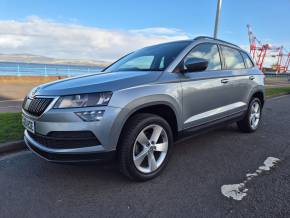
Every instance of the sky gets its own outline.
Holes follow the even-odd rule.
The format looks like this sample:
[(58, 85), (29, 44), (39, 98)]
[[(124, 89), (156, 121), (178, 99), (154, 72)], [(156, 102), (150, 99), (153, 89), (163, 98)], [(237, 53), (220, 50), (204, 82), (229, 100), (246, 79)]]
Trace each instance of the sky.
[[(111, 61), (131, 51), (145, 46), (168, 41), (193, 38), (199, 35), (205, 35), (212, 36), (213, 32), (217, 0), (145, 0), (141, 1), (125, 0), (114, 1), (110, 0), (103, 1), (93, 0), (52, 0), (46, 1), (42, 0), (0, 0), (0, 53), (26, 53), (57, 58), (82, 59), (94, 59)], [(289, 52), (290, 48), (290, 0), (223, 0), (222, 6), (219, 38), (235, 43), (244, 48), (248, 48), (248, 38), (246, 25), (250, 23), (257, 38), (264, 42), (279, 46), (284, 45)]]

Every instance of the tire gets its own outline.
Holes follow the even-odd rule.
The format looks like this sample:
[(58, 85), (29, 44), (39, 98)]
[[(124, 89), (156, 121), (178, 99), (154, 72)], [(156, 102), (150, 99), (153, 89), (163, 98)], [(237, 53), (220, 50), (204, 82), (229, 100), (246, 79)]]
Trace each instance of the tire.
[[(250, 101), (249, 106), (247, 112), (245, 116), (242, 120), (237, 122), (237, 124), (240, 130), (243, 132), (249, 133), (254, 132), (258, 129), (260, 123), (262, 112), (262, 106), (261, 102), (259, 98), (254, 98)], [(258, 108), (255, 114), (254, 113), (254, 107), (258, 107)], [(253, 121), (256, 120), (255, 122)]]
[[(170, 155), (173, 142), (173, 136), (171, 127), (166, 120), (159, 116), (153, 114), (143, 113), (135, 115), (129, 119), (123, 129), (117, 150), (118, 154), (118, 159), (120, 170), (124, 175), (135, 181), (144, 181), (149, 180), (155, 177), (164, 169), (168, 162), (168, 159)], [(158, 138), (157, 141), (154, 139)]]

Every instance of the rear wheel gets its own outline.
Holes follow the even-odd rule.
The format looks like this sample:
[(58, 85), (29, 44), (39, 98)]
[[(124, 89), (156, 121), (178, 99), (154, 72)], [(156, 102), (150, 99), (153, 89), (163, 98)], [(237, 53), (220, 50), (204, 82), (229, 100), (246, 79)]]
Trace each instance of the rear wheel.
[(240, 130), (244, 132), (248, 132), (248, 133), (256, 131), (260, 123), (262, 109), (262, 105), (260, 100), (257, 98), (253, 98), (250, 103), (246, 115), (241, 121), (237, 122), (237, 124)]
[(120, 144), (118, 146), (118, 156), (120, 169), (124, 174), (134, 180), (143, 181), (151, 179), (158, 175), (167, 164), (173, 141), (172, 132), (170, 127), (166, 120), (161, 117), (151, 114), (147, 114), (138, 114), (132, 117), (127, 123), (121, 136)]

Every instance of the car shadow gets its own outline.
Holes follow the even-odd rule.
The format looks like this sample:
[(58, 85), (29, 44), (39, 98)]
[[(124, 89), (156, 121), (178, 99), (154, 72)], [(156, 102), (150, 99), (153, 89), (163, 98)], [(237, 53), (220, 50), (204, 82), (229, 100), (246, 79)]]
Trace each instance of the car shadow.
[[(108, 181), (108, 179), (112, 183), (125, 184), (132, 183), (132, 181), (128, 179), (120, 173), (118, 168), (118, 164), (116, 160), (106, 161), (91, 162), (69, 163), (51, 163), (44, 160), (34, 154), (30, 154), (30, 155), (26, 157), (26, 163), (22, 165), (33, 165), (33, 169), (36, 174), (41, 175), (50, 179), (56, 176), (61, 178), (66, 181), (76, 180), (83, 181), (90, 181), (94, 183), (98, 182), (102, 183)], [(187, 150), (191, 146), (191, 152), (199, 152), (206, 148), (204, 144), (199, 142), (207, 139), (209, 135), (214, 140), (222, 135), (226, 137), (227, 135), (231, 135), (236, 132), (238, 133), (238, 128), (234, 125), (230, 125), (222, 127), (193, 136), (187, 138), (174, 144), (173, 151), (173, 156), (175, 156), (175, 153), (181, 154)], [(32, 162), (34, 163), (27, 163)]]

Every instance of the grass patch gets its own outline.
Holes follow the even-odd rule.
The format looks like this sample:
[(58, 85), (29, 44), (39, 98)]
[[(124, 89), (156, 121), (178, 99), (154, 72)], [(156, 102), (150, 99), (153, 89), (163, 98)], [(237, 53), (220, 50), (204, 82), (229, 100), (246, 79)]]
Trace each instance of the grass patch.
[(288, 87), (279, 87), (267, 88), (265, 89), (266, 95), (267, 97), (271, 97), (285, 94), (290, 94), (290, 86)]
[(12, 141), (20, 140), (23, 138), (23, 134), (24, 128), (22, 127), (21, 118), (21, 113), (0, 113), (0, 143), (2, 143)]

